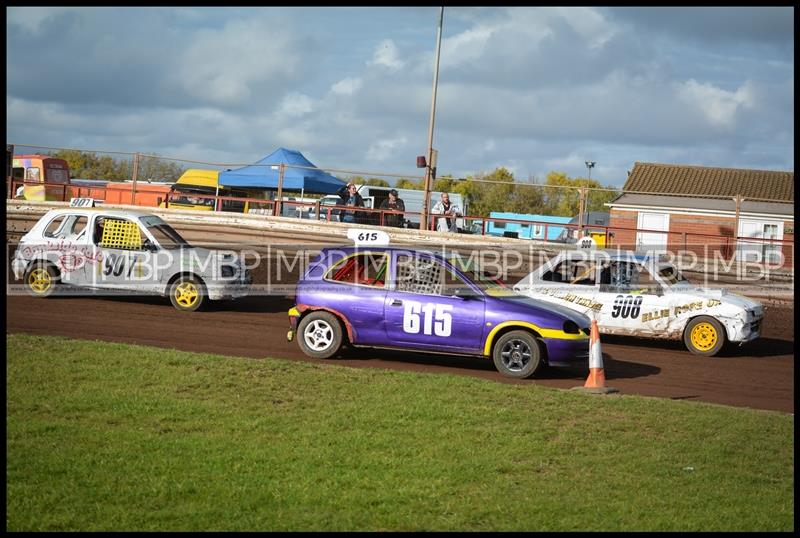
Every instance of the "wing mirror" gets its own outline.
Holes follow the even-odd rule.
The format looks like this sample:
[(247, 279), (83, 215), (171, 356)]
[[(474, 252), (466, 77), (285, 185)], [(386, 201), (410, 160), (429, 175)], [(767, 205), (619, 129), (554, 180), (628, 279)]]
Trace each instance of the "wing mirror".
[(153, 242), (149, 239), (145, 239), (142, 246), (145, 251), (154, 252), (158, 251), (158, 246)]
[(466, 300), (477, 299), (479, 296), (474, 290), (468, 287), (458, 287), (453, 290), (453, 296)]

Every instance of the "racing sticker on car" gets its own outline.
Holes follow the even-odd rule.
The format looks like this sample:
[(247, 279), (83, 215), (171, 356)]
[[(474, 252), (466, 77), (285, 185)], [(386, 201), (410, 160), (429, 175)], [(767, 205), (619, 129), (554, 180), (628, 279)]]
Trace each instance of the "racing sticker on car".
[(642, 322), (647, 322), (669, 317), (670, 310), (668, 309), (664, 309), (653, 311), (654, 312), (649, 312), (642, 314)]
[[(109, 253), (103, 261), (103, 265), (102, 272), (106, 277), (111, 276), (118, 277), (122, 275), (125, 270), (127, 256)], [(127, 271), (126, 277), (130, 278), (133, 276), (141, 277), (141, 264), (138, 265), (138, 270), (136, 275), (132, 275), (134, 268), (140, 260), (140, 256), (132, 256)]]
[(697, 301), (683, 305), (674, 307), (674, 315), (678, 316), (677, 315), (696, 310), (699, 310), (703, 308), (703, 301)]
[(626, 318), (633, 319), (638, 318), (640, 311), (643, 298), (640, 294), (635, 297), (631, 295), (626, 296), (621, 294), (616, 296), (612, 308), (611, 314), (613, 318)]
[(536, 292), (548, 295), (551, 295), (555, 298), (574, 303), (580, 306), (586, 307), (596, 312), (600, 312), (602, 310), (603, 304), (594, 300), (591, 298), (583, 297), (570, 292), (565, 293), (558, 289), (544, 288), (532, 288), (531, 292)]
[(403, 328), (404, 332), (411, 334), (418, 334), (421, 332), (426, 335), (434, 335), (444, 337), (450, 337), (452, 329), (452, 317), (451, 312), (453, 305), (428, 303), (423, 304), (416, 301), (404, 301), (404, 305)]

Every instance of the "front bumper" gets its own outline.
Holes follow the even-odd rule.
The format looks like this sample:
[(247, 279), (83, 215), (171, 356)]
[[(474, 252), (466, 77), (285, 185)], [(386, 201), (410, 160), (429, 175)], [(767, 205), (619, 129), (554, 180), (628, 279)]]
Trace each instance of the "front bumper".
[(567, 339), (545, 338), (543, 339), (547, 352), (547, 362), (549, 366), (565, 367), (583, 365), (588, 364), (590, 338), (576, 339)]
[(288, 311), (290, 325), (290, 329), (287, 333), (287, 341), (289, 342), (293, 341), (295, 334), (296, 334), (298, 322), (299, 322), (300, 314), (299, 310), (295, 306)]
[(738, 324), (733, 331), (733, 335), (729, 335), (730, 341), (736, 343), (742, 344), (757, 339), (760, 335), (763, 321), (763, 317), (747, 322)]

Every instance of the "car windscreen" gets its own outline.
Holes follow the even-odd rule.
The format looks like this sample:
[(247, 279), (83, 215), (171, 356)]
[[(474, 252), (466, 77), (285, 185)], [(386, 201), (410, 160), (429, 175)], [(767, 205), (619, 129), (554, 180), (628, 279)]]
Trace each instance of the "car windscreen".
[(153, 216), (146, 216), (139, 219), (154, 237), (161, 247), (167, 249), (179, 248), (189, 246), (188, 242), (173, 228), (159, 217)]

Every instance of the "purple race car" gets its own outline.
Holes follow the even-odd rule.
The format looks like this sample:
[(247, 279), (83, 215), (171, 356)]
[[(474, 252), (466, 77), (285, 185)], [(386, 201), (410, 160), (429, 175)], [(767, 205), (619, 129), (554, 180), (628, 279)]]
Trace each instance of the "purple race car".
[(585, 364), (588, 359), (590, 318), (572, 310), (519, 295), (499, 281), (485, 278), (455, 257), (415, 249), (382, 246), (326, 248), (312, 261), (296, 288), (296, 306), (289, 311), (291, 329), (287, 336), (290, 342), (297, 333), (298, 344), (304, 353), (314, 358), (328, 358), (336, 354), (344, 342), (354, 346), (391, 348), (492, 357), (496, 368), (505, 375), (516, 378), (530, 378), (542, 364), (564, 366)]

